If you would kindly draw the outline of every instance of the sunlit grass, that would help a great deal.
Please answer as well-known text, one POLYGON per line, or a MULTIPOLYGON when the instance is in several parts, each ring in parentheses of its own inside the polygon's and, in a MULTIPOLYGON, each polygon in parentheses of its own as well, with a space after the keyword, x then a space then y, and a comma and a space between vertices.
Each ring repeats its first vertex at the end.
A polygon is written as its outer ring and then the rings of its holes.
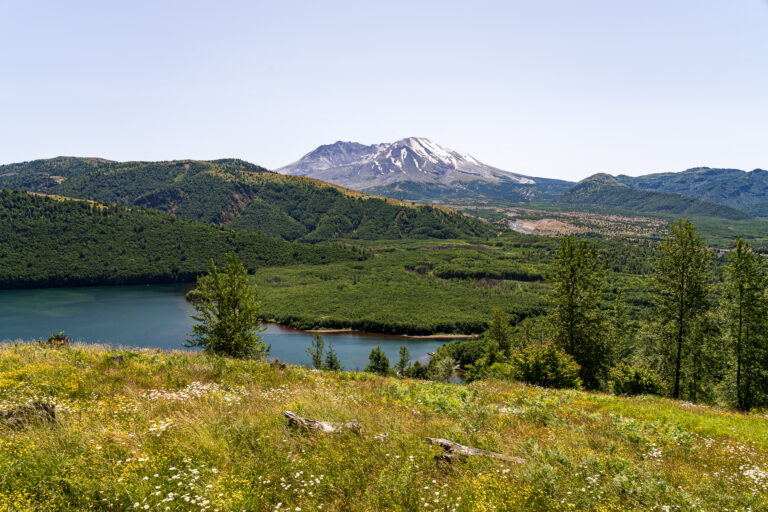
POLYGON ((765 510, 768 505, 767 418, 644 396, 630 399, 573 391, 555 391, 504 382, 482 383, 467 386, 387 379, 359 373, 329 373, 294 367, 282 369, 264 362, 231 360, 198 353, 118 350, 94 346, 59 350, 24 344, 7 344, 0 347, 0 409, 7 409, 37 399, 57 404, 60 425, 35 424, 23 429, 0 426, 0 510, 401 510, 405 511, 562 510, 765 510), (527 459, 523 466, 478 457, 449 466, 439 465, 433 458, 437 451, 422 441, 429 435, 527 459), (285 409, 315 419, 362 422, 364 435, 314 436, 289 429, 281 415, 285 409), (110 358, 119 353, 125 358, 120 364, 110 358), (382 441, 373 435, 387 433, 382 441))

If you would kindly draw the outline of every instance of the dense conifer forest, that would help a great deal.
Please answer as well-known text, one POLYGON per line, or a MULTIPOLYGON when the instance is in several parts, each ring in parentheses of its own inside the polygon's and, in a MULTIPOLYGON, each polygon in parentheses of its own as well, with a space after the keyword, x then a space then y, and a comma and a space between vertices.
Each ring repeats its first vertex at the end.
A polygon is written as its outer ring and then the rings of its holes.
POLYGON ((221 228, 210 224, 191 221, 153 210, 34 195, 23 191, 0 190, 0 287, 5 288, 170 282, 190 282, 209 268, 211 259, 221 262, 226 251, 235 251, 250 271, 266 266, 306 263, 319 264, 363 257, 362 253, 339 245, 292 243, 262 234, 221 228))

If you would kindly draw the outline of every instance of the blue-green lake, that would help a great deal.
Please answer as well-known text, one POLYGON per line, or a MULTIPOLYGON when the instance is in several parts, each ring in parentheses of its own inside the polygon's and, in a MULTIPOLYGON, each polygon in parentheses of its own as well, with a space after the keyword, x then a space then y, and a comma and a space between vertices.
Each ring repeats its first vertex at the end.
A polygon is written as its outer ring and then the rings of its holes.
MULTIPOLYGON (((136 347, 151 347, 165 349, 184 349, 182 344, 194 321, 190 318, 193 308, 183 297, 190 285, 141 285, 128 286, 34 289, 32 290, 0 290, 0 340, 35 340, 48 337, 51 333, 63 331, 76 341, 136 347)), ((414 359, 428 361, 427 353, 446 342, 362 333, 323 334, 327 345, 332 344, 345 368, 350 370, 361 369, 367 364, 368 355, 374 346, 381 346, 393 363, 397 360, 399 347, 405 344, 414 359)), ((269 325, 262 335, 271 348, 270 357, 293 364, 310 364, 305 350, 313 334, 277 325, 269 325)))

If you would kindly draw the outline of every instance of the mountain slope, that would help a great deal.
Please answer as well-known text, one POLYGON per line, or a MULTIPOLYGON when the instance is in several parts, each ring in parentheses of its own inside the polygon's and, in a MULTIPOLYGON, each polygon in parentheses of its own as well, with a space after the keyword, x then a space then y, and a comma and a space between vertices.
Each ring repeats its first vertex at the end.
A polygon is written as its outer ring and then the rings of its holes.
POLYGON ((385 239, 434 237, 445 238, 492 235, 492 229, 479 221, 450 210, 369 196, 310 178, 277 174, 241 160, 146 162, 114 162, 98 159, 61 157, 53 159, 0 166, 0 187, 13 188, 119 204, 154 208, 187 218, 245 230, 258 231, 289 240, 317 241, 342 238, 385 239))
POLYGON ((659 173, 636 177, 622 175, 617 177, 619 181, 636 189, 680 194, 695 197, 699 199, 736 208, 757 216, 768 216, 768 171, 759 169, 748 172, 735 169, 716 169, 703 167, 691 169, 677 173, 659 173))
POLYGON ((587 178, 582 181, 556 199, 556 203, 565 205, 590 206, 602 208, 608 208, 645 213, 655 213, 691 216, 706 216, 719 217, 734 220, 749 219, 750 215, 742 211, 726 206, 704 201, 691 197, 668 193, 652 191, 636 190, 623 183, 611 175, 600 173, 587 178))
POLYGON ((276 170, 285 174, 310 176, 357 190, 399 198, 415 200, 464 197, 480 197, 520 201, 550 197, 567 189, 572 184, 563 181, 537 178, 511 173, 486 165, 469 155, 446 148, 426 138, 410 137, 388 144, 376 144, 368 146, 353 142, 342 142, 321 146, 295 162, 276 170))
POLYGON ((354 252, 340 247, 322 244, 312 245, 286 241, 251 232, 226 230, 207 223, 194 222, 156 211, 32 194, 24 191, 0 190, 0 288, 12 288, 168 282, 188 282, 209 269, 211 258, 221 262, 226 251, 236 251, 244 265, 252 270, 267 266, 303 263, 320 264, 358 258, 354 252))

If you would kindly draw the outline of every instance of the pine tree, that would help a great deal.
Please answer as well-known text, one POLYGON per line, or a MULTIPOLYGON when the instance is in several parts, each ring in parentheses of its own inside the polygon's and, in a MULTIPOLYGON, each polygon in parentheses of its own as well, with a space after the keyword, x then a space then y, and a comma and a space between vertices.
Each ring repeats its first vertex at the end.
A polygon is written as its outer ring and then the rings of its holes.
POLYGON ((337 354, 333 347, 330 343, 326 354, 325 363, 324 362, 325 369, 333 371, 342 371, 343 369, 337 354))
POLYGON ((613 353, 615 361, 620 361, 628 358, 633 351, 633 346, 632 325, 627 311, 627 307, 621 290, 617 290, 611 320, 611 330, 613 353))
POLYGON ((493 308, 491 320, 487 334, 488 338, 494 340, 505 361, 511 356, 512 335, 512 331, 510 323, 503 311, 497 308, 493 308))
POLYGON ((679 398, 681 393, 681 382, 684 378, 685 360, 690 354, 690 345, 696 321, 701 319, 708 306, 707 297, 709 290, 709 273, 710 257, 706 247, 690 221, 686 219, 672 224, 670 236, 660 244, 658 249, 660 257, 656 265, 653 281, 660 324, 663 328, 661 350, 665 368, 672 381, 672 398, 679 398))
POLYGON ((388 375, 390 372, 390 366, 389 359, 383 351, 380 346, 376 346, 371 352, 369 356, 369 364, 365 367, 364 371, 374 373, 381 375, 388 375))
POLYGON ((406 368, 407 368, 411 358, 410 354, 406 346, 401 346, 399 349, 399 358, 398 362, 394 365, 395 372, 400 376, 404 376, 406 368))
POLYGON ((555 270, 547 279, 556 286, 550 300, 553 304, 552 315, 555 342, 581 366, 581 378, 587 388, 597 388, 607 369, 610 356, 605 329, 605 320, 599 308, 600 293, 603 285, 604 268, 598 261, 596 250, 588 247, 584 241, 577 243, 571 235, 562 239, 557 255, 555 270))
POLYGON ((317 369, 324 369, 324 360, 325 344, 322 336, 318 333, 314 333, 310 346, 306 350, 312 361, 313 367, 317 369))
POLYGON ((226 272, 220 272, 212 260, 211 271, 197 279, 196 300, 192 305, 198 314, 191 317, 198 322, 193 327, 193 332, 186 342, 184 346, 201 348, 214 353, 234 357, 259 357, 268 354, 269 348, 258 333, 266 328, 260 324, 259 311, 261 307, 256 286, 248 282, 247 272, 234 253, 226 253, 226 272))
POLYGON ((738 238, 733 249, 729 255, 729 263, 726 270, 731 332, 736 363, 736 390, 737 406, 742 410, 750 410, 763 393, 760 375, 760 364, 766 360, 766 350, 765 319, 768 312, 765 291, 768 281, 766 277, 766 264, 762 256, 754 251, 749 244, 738 238))

